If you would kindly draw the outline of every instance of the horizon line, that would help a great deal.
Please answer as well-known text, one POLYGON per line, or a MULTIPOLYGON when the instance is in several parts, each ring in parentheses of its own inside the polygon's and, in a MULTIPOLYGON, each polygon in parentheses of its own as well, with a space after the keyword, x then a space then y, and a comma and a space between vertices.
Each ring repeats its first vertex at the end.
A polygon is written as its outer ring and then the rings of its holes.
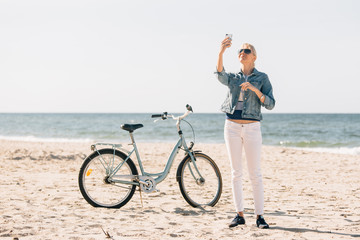
MULTIPOLYGON (((0 112, 0 114, 161 114, 158 112, 0 112)), ((274 112, 264 112, 261 114, 360 114, 360 112, 274 112)), ((223 114, 225 113, 219 112, 194 112, 194 114, 223 114)), ((175 113, 180 113, 181 115, 181 112, 172 112, 175 113)))

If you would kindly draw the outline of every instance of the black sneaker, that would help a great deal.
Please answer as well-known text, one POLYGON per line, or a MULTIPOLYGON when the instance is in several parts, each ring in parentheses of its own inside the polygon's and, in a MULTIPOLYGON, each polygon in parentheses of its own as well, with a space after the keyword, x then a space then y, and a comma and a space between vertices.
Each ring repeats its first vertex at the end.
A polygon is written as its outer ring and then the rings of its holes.
POLYGON ((260 215, 257 219, 256 222, 258 228, 264 229, 268 229, 269 227, 269 226, 266 222, 263 216, 260 215))
POLYGON ((245 224, 245 220, 243 216, 242 218, 238 213, 236 216, 229 225, 230 228, 235 227, 235 226, 245 224))

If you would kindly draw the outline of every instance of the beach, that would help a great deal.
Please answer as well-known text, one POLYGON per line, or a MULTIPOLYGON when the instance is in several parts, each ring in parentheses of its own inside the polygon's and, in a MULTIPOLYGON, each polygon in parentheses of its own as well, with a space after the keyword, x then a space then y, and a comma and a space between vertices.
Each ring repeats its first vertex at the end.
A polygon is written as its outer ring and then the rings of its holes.
MULTIPOLYGON (((167 179, 158 185, 159 192, 147 194, 142 193, 143 207, 138 190, 133 197, 124 207, 117 209, 94 208, 83 199, 78 186, 78 173, 84 158, 91 153, 90 147, 91 143, 67 142, 35 142, 0 140, 0 182, 2 195, 0 199, 0 239, 12 239, 16 236, 20 239, 106 239, 103 230, 116 239, 234 239, 238 237, 245 239, 360 239, 360 178, 359 169, 360 159, 359 155, 324 153, 281 147, 263 146, 262 155, 262 169, 265 193, 265 218, 270 225, 270 229, 258 229, 255 224, 252 190, 247 171, 244 172, 245 215, 246 225, 229 229, 228 225, 235 215, 230 182, 231 176, 228 158, 224 144, 196 144, 194 150, 201 150, 215 160, 221 171, 223 182, 222 196, 215 207, 194 208, 187 204, 181 194, 175 178, 177 166, 185 155, 181 151, 177 157, 167 179)), ((164 143, 138 143, 139 148, 145 169, 149 172, 158 172, 162 170, 172 149, 172 144, 164 143)), ((125 148, 131 148, 124 143, 125 148)))

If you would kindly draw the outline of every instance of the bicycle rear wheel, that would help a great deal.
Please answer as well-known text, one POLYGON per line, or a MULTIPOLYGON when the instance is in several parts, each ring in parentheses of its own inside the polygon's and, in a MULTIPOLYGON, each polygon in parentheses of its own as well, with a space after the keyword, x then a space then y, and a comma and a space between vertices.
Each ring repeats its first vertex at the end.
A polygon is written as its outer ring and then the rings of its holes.
POLYGON ((208 156, 204 154, 200 153, 194 153, 195 161, 194 163, 189 155, 181 162, 178 168, 177 176, 177 180, 182 194, 184 198, 191 206, 196 207, 204 205, 215 206, 220 198, 222 191, 222 179, 221 174, 215 162, 208 156))
POLYGON ((95 207, 115 208, 119 208, 125 205, 132 197, 135 191, 136 187, 135 185, 120 183, 115 181, 121 180, 129 182, 134 182, 135 177, 138 173, 133 161, 129 158, 125 163, 126 155, 116 149, 115 154, 113 149, 102 149, 95 152, 86 158, 80 170, 78 179, 80 191, 87 202, 95 207), (117 172, 113 178, 109 178, 109 176, 119 164, 123 164, 121 168, 117 172))

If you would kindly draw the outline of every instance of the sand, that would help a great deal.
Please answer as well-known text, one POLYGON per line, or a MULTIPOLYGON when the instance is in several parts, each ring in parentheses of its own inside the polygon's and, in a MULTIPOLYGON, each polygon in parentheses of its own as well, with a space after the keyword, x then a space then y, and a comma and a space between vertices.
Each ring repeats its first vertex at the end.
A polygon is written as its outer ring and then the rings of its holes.
MULTIPOLYGON (((181 194, 175 178, 177 166, 183 157, 183 153, 179 154, 167 179, 158 185, 159 192, 143 195, 143 209, 141 206, 140 195, 138 191, 127 205, 119 209, 94 208, 83 199, 78 186, 78 173, 84 158, 91 153, 90 143, 40 143, 32 142, 0 141, 0 183, 1 187, 0 210, 0 239, 12 239, 16 236, 20 239, 107 239, 102 229, 115 239, 304 239, 360 239, 360 156, 312 152, 280 147, 263 146, 262 165, 265 193, 265 217, 271 229, 256 229, 251 185, 246 171, 244 177, 245 211, 246 225, 229 229, 228 224, 235 215, 230 184, 230 169, 224 144, 197 144, 194 149, 200 149, 215 160, 221 171, 224 185, 221 199, 215 207, 193 208, 186 203, 181 194)), ((162 170, 173 145, 165 143, 138 143, 146 170, 150 172, 162 170)))

